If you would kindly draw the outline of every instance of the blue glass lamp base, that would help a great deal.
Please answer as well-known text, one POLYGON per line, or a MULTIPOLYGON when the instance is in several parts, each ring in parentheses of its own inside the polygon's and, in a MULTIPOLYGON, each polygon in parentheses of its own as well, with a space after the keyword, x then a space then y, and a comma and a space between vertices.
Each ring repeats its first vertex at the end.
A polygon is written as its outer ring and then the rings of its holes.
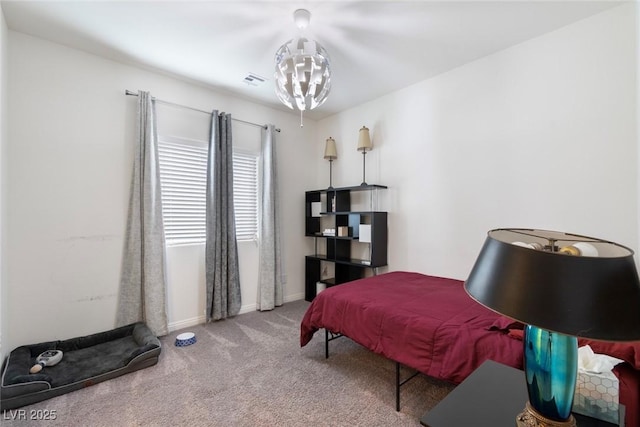
POLYGON ((545 417, 533 409, 528 401, 523 412, 516 417, 516 423, 517 427, 577 427, 575 418, 571 416, 565 421, 556 421, 545 417))
POLYGON ((523 413, 518 416, 516 425, 524 427, 537 427, 576 426, 575 420, 571 415, 577 375, 577 338, 529 325, 525 327, 523 342, 524 346, 524 367, 529 399, 523 413))

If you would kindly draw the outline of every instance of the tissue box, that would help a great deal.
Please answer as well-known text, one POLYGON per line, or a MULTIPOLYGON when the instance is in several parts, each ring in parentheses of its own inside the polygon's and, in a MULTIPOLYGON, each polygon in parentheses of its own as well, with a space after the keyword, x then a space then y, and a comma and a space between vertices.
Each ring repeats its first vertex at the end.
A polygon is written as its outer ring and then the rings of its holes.
POLYGON ((573 412, 585 415, 618 425, 619 421, 619 379, 611 372, 604 374, 579 372, 578 374, 574 399, 573 412))

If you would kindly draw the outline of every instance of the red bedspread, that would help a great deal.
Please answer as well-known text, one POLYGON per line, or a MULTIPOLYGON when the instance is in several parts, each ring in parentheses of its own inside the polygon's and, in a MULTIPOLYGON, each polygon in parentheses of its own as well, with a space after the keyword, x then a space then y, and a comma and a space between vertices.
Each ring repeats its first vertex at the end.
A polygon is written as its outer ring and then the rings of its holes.
MULTIPOLYGON (((300 344, 305 347, 318 329, 325 328, 335 333, 341 333, 374 352, 413 368, 429 376, 460 383, 487 359, 522 369, 523 353, 520 328, 511 320, 487 309, 470 298, 465 292, 461 281, 408 272, 392 272, 329 288, 317 295, 307 310, 301 324, 300 344)), ((640 342, 626 343, 612 343, 581 340, 578 345, 590 344, 596 353, 603 353, 625 360, 627 364, 620 364, 614 370, 620 381, 620 403, 626 406, 626 426, 640 426, 640 342)))
POLYGON ((497 330, 496 325, 510 323, 507 319, 485 308, 470 298, 464 290, 461 281, 435 277, 409 272, 392 272, 370 278, 358 280, 330 288, 318 294, 306 312, 301 325, 301 346, 306 345, 318 329, 325 328, 335 333, 341 333, 374 352, 413 368, 429 376, 459 383, 487 359, 522 368, 522 343, 508 336, 505 330, 497 330))

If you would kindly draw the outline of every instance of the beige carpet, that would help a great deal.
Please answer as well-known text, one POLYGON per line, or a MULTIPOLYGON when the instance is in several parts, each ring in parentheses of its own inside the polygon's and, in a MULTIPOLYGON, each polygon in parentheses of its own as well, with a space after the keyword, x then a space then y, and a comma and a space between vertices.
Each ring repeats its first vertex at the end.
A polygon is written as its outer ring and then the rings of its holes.
POLYGON ((394 363, 365 349, 345 337, 330 343, 331 358, 324 359, 324 332, 319 330, 310 344, 303 348, 299 347, 299 323, 309 303, 296 300, 272 311, 247 313, 228 320, 197 326, 173 333, 161 339, 163 347, 159 363, 155 366, 74 392, 22 408, 28 416, 55 412, 55 421, 9 420, 16 410, 2 414, 2 427, 31 425, 54 426, 388 426, 420 426, 419 418, 453 389, 452 385, 420 375, 402 387, 401 412, 395 412, 395 367, 394 363), (187 330, 196 333, 197 343, 188 347, 174 347, 175 336, 187 330))

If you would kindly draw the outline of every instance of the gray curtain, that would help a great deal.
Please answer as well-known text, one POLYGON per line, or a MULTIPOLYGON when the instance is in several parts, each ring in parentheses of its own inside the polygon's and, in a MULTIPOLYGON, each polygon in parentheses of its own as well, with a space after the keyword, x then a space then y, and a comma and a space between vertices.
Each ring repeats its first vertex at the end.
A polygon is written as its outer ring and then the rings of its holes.
POLYGON ((259 207, 260 211, 259 248, 259 262, 258 309, 262 311, 272 309, 283 304, 283 286, 286 281, 283 265, 282 252, 280 214, 275 145, 275 130, 273 125, 269 125, 262 129, 262 138, 260 190, 259 207))
POLYGON ((143 320, 155 334, 160 336, 168 334, 168 327, 166 309, 165 244, 164 235, 158 161, 155 103, 148 92, 138 92, 138 139, 135 152, 129 204, 116 324, 120 326, 143 320))
POLYGON ((208 155, 206 201, 206 246, 205 255, 207 303, 206 314, 207 321, 224 319, 238 314, 241 307, 241 299, 237 243, 236 239, 233 191, 233 172, 231 114, 218 113, 214 109, 211 119, 211 128, 208 155))

